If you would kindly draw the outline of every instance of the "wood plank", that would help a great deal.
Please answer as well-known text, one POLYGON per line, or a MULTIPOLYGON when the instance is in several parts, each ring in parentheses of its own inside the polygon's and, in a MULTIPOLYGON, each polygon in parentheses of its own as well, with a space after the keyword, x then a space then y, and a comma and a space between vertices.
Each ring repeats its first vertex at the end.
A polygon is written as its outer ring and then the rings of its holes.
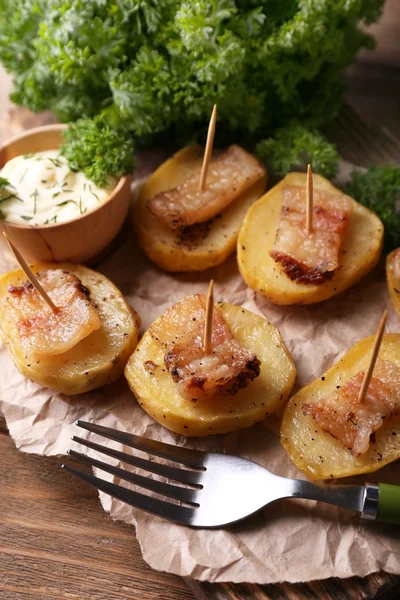
POLYGON ((290 584, 284 583, 276 585, 224 584, 217 587, 213 584, 196 582, 192 580, 186 581, 198 600, 338 600, 394 600, 400 598, 400 577, 381 573, 377 573, 365 578, 356 577, 345 579, 333 578, 301 584, 290 584))
POLYGON ((60 468, 62 460, 57 458, 47 458, 19 453, 7 433, 4 421, 0 419, 0 475, 2 490, 0 497, 0 597, 4 600, 32 600, 63 599, 96 600, 130 600, 144 598, 151 600, 160 600, 166 597, 172 600, 193 600, 193 596, 181 578, 152 570, 143 560, 132 527, 112 520, 102 509, 95 491, 77 480, 72 487, 70 480, 60 468))

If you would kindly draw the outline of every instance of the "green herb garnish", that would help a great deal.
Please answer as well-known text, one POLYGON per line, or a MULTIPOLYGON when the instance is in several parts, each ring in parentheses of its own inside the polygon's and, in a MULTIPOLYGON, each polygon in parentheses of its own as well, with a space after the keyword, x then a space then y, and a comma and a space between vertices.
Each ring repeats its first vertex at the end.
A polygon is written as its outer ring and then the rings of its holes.
POLYGON ((63 166, 62 162, 58 158, 46 157, 54 166, 58 168, 63 166))
POLYGON ((9 191, 8 187, 9 188, 14 188, 14 186, 5 178, 0 176, 0 203, 4 202, 12 198, 14 198, 22 202, 22 200, 15 194, 17 193, 8 193, 9 191), (7 195, 3 197, 1 197, 2 192, 7 194, 7 195))
POLYGON ((9 187, 13 187, 9 181, 5 178, 0 176, 0 191, 5 188, 9 187))
POLYGON ((37 206, 37 198, 39 193, 37 188, 35 188, 34 192, 29 196, 32 198, 33 198, 34 205, 33 212, 34 216, 36 214, 37 206))
POLYGON ((50 222, 58 223, 57 222, 57 215, 54 215, 50 220, 50 222))
POLYGON ((18 201, 22 202, 24 201, 15 194, 10 194, 3 198, 0 198, 0 203, 2 203, 12 198, 16 199, 18 201))
POLYGON ((270 162, 277 174, 283 176, 291 170, 306 167, 308 163, 312 165, 313 171, 321 174, 328 178, 333 178, 338 168, 339 156, 333 145, 328 142, 318 131, 312 131, 295 122, 291 122, 276 131, 274 137, 263 141, 257 145, 256 152, 260 158, 266 159, 270 162))
POLYGON ((25 159, 29 159, 33 157, 36 154, 32 152, 28 152, 28 153, 23 154, 23 158, 25 159))
POLYGON ((55 206, 60 207, 61 207, 66 205, 70 203, 74 203, 77 207, 78 205, 79 204, 75 201, 71 199, 65 201, 63 201, 59 203, 55 206))
POLYGON ((28 168, 27 168, 21 177, 19 181, 20 184, 23 180, 25 176, 28 171, 28 168))
POLYGON ((29 221, 33 219, 33 218, 34 217, 30 216, 21 215, 21 218, 27 221, 29 221))
POLYGON ((358 171, 353 171, 351 175, 351 180, 345 188, 345 192, 362 204, 375 211, 383 223, 385 232, 385 249, 389 251, 400 246, 400 216, 397 210, 397 204, 400 199, 400 166, 390 165, 384 166, 375 166, 371 167, 364 172, 358 171))
POLYGON ((64 134, 65 143, 60 149, 61 154, 65 156, 72 171, 83 171, 87 178, 91 180, 100 187, 107 186, 107 176, 113 176, 117 178, 133 170, 134 163, 133 148, 133 142, 117 130, 111 127, 102 116, 91 119, 82 119, 71 125, 64 134))
POLYGON ((80 195, 79 202, 79 206, 80 214, 84 214, 87 210, 87 207, 85 207, 84 211, 82 208, 82 198, 80 195))
MULTIPOLYGON (((361 48, 372 48, 373 40, 362 26, 378 20, 385 0, 378 0, 207 0, 62 0, 0 0, 0 59, 14 78, 13 101, 36 112, 50 108, 61 122, 78 122, 69 127, 62 152, 73 170, 81 170, 98 185, 104 186, 108 176, 118 177, 132 170, 132 139, 140 146, 164 139, 182 145, 197 139, 203 142, 213 103, 218 104, 218 121, 216 145, 221 147, 233 141, 253 147, 263 140, 275 139, 293 116, 301 131, 290 129, 294 145, 299 146, 305 130, 313 135, 327 122, 333 119, 343 103, 344 73, 361 48)), ((287 146, 279 142, 272 150, 279 170, 293 168, 285 154, 287 146)), ((320 165, 331 173, 334 166, 333 148, 316 140, 328 157, 320 165)))
POLYGON ((64 181, 71 171, 68 171, 65 175, 58 180, 56 180, 54 184, 50 187, 54 187, 52 188, 59 186, 62 188, 66 186, 68 182, 64 181))

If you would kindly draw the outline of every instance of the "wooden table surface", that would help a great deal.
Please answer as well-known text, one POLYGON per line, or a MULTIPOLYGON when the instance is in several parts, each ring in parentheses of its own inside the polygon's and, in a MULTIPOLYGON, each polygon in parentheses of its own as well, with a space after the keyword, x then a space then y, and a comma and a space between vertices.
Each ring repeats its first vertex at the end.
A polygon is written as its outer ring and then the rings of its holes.
MULTIPOLYGON (((61 459, 39 457, 17 452, 0 415, 0 599, 5 600, 139 600, 143 599, 188 600, 226 600, 234 598, 245 600, 296 600, 305 599, 388 600, 400 597, 400 577, 379 573, 363 579, 355 578, 344 580, 333 579, 307 584, 266 586, 201 584, 164 573, 154 571, 143 561, 133 528, 122 523, 112 521, 102 509, 95 491, 77 480, 73 487, 60 468, 61 459)), ((397 45, 395 50, 385 34, 400 26, 399 12, 395 12, 395 0, 388 2, 390 14, 380 28, 385 66, 373 67, 364 56, 363 62, 350 70, 348 97, 365 116, 374 118, 400 137, 400 116, 399 112, 400 80, 400 51, 397 45), (394 63, 393 50, 396 54, 398 61, 394 63)), ((0 119, 5 109, 8 80, 0 69, 0 119)), ((13 122, 0 132, 0 137, 6 137, 13 128, 13 122)), ((26 114, 26 127, 30 126, 30 116, 26 114)))

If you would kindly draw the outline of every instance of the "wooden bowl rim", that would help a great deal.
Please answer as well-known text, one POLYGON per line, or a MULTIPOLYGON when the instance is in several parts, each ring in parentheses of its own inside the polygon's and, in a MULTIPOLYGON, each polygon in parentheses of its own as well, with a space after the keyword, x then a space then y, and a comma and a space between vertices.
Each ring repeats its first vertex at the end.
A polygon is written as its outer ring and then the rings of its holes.
MULTIPOLYGON (((117 196, 124 187, 126 182, 130 180, 131 174, 120 177, 116 186, 108 198, 104 201, 96 208, 87 213, 66 221, 59 223, 54 223, 35 225, 24 224, 2 221, 2 223, 8 227, 14 227, 20 229, 36 230, 45 229, 56 229, 89 218, 102 209, 117 196)), ((68 125, 66 124, 50 124, 29 129, 12 137, 0 146, 0 153, 7 149, 11 145, 30 136, 34 137, 50 131, 59 131, 61 132, 67 129, 68 125)), ((4 165, 0 164, 0 170, 4 165)))

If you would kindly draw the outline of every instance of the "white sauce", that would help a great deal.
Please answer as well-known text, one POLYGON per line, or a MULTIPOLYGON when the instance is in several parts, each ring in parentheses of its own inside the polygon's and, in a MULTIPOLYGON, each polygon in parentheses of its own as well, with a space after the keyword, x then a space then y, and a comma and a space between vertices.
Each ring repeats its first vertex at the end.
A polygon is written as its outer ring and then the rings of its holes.
POLYGON ((59 154, 58 150, 49 150, 28 155, 22 155, 9 160, 0 172, 0 176, 8 180, 10 187, 0 190, 0 219, 10 222, 37 225, 59 223, 72 220, 81 215, 96 208, 107 200, 117 184, 117 180, 113 178, 108 178, 106 187, 100 188, 86 178, 83 172, 72 172, 69 168, 66 159, 59 154))

